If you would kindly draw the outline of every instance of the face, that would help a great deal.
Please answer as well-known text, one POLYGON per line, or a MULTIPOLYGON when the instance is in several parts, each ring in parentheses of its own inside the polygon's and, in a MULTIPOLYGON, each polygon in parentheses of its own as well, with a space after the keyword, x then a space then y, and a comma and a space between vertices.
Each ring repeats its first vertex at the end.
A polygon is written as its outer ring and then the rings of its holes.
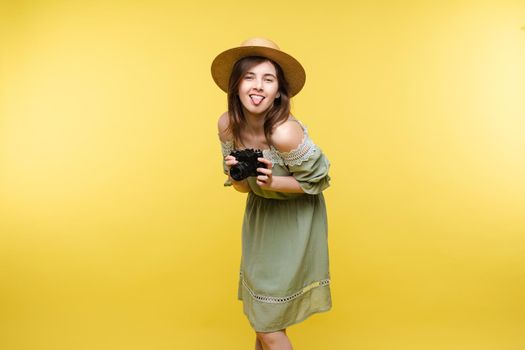
POLYGON ((263 115, 268 109, 272 107, 275 99, 279 97, 277 76, 275 67, 269 61, 265 61, 256 65, 247 71, 241 79, 239 86, 238 93, 241 102, 245 113, 247 112, 254 115, 263 115))

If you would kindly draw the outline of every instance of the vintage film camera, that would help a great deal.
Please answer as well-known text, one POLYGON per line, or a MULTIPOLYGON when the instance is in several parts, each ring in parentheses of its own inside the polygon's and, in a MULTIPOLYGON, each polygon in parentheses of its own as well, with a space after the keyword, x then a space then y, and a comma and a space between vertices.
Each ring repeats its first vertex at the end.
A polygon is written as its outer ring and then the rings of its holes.
POLYGON ((266 168, 265 164, 256 160, 260 157, 263 157, 262 151, 257 149, 258 150, 250 149, 244 149, 242 150, 235 150, 230 153, 230 155, 234 156, 238 162, 238 163, 230 168, 230 175, 234 180, 239 181, 251 176, 258 176, 259 174, 256 169, 259 168, 266 168))

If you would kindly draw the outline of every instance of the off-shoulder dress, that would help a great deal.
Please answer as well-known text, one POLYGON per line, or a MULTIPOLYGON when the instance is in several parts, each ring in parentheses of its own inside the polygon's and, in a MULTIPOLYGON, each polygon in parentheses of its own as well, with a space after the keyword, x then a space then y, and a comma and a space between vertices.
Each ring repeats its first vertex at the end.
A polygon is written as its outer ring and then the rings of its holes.
MULTIPOLYGON (((265 190, 256 184, 256 177, 249 177, 247 181, 251 190, 248 194, 246 204, 242 228, 242 251, 238 291, 238 299, 243 301, 243 310, 254 330, 258 332, 271 332, 283 329, 304 320, 313 314, 330 310, 332 305, 330 287, 329 258, 327 236, 327 215, 325 201, 322 191, 328 187, 330 179, 328 172, 330 164, 322 151, 310 138, 306 127, 297 120, 302 126, 304 133, 303 142, 291 152, 283 153, 272 147, 263 151, 263 156, 273 162, 273 176, 294 176, 305 193, 285 193, 265 190)), ((221 142, 223 158, 235 148, 232 141, 221 142)), ((227 175, 227 168, 223 159, 223 169, 227 175)), ((223 185, 231 187, 231 182, 227 180, 223 185)))

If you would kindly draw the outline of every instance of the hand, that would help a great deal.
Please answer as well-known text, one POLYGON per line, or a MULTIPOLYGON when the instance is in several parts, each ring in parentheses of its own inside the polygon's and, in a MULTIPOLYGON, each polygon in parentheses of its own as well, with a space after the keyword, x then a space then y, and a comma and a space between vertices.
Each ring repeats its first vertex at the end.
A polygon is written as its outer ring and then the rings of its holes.
POLYGON ((239 192, 246 193, 250 192, 251 190, 247 181, 247 179, 242 179, 244 180, 237 181, 231 177, 229 173, 232 166, 236 165, 238 162, 234 156, 230 155, 229 155, 225 157, 224 158, 224 164, 226 165, 228 178, 233 186, 234 189, 239 192))
POLYGON ((228 172, 229 173, 230 168, 234 165, 238 163, 238 162, 234 156, 230 155, 229 155, 224 158, 226 166, 227 166, 228 172))
POLYGON ((272 179, 272 169, 273 165, 271 161, 264 158, 258 158, 258 161, 262 163, 266 164, 266 168, 257 168, 257 171, 263 175, 261 175, 257 176, 257 179, 256 183, 262 188, 267 188, 271 187, 272 179))
POLYGON ((236 183, 238 182, 242 182, 242 181, 246 182, 246 178, 245 180, 237 181, 230 176, 229 174, 231 167, 238 163, 238 162, 234 156, 230 155, 229 155, 224 158, 225 160, 225 164, 227 168, 228 173, 228 177, 230 180, 231 181, 236 183))

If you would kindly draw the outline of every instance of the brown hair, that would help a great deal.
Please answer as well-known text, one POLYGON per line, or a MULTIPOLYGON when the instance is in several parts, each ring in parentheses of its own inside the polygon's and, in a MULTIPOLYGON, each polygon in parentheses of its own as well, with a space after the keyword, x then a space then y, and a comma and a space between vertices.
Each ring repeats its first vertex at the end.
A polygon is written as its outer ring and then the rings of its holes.
POLYGON ((229 124, 227 130, 233 137, 235 144, 242 145, 241 132, 241 127, 246 121, 238 94, 238 89, 241 81, 247 71, 256 65, 263 62, 268 61, 274 65, 277 74, 278 90, 280 94, 280 98, 274 100, 274 104, 267 112, 265 116, 264 127, 265 138, 269 145, 271 145, 270 137, 273 131, 274 127, 287 120, 290 114, 290 106, 289 87, 282 70, 280 66, 271 60, 265 57, 255 56, 249 56, 238 60, 234 65, 229 79, 227 99, 228 99, 228 106, 229 124))

